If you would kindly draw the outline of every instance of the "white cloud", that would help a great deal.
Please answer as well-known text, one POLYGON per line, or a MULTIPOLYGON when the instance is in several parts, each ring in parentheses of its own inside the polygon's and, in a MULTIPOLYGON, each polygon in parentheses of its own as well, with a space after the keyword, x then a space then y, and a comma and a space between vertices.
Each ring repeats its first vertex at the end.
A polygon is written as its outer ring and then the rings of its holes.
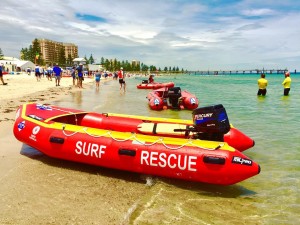
POLYGON ((263 8, 261 9, 255 9, 247 10, 243 10, 241 14, 247 16, 259 16, 274 15, 276 12, 275 11, 270 9, 263 8))
POLYGON ((163 1, 155 0, 136 1, 128 0, 101 1, 91 0, 84 1, 78 0, 67 1, 55 0, 36 0, 34 4, 24 0, 2 0, 0 11, 1 48, 4 54, 17 57, 22 47, 28 47, 34 38, 46 38, 58 41, 76 43, 79 47, 79 53, 82 57, 92 54, 96 58, 116 58, 120 60, 138 59, 144 63, 161 67, 170 66, 194 70, 199 69, 246 69, 250 67, 268 66, 266 62, 271 66, 277 65, 278 67, 296 69, 300 68, 295 59, 300 57, 298 37, 300 33, 299 27, 300 17, 293 9, 298 3, 287 1, 283 3, 269 0, 264 2, 258 1, 243 1, 236 4, 210 5, 210 1, 177 1, 167 0, 163 1), (77 18, 76 14, 97 16, 105 21, 85 21, 77 18))

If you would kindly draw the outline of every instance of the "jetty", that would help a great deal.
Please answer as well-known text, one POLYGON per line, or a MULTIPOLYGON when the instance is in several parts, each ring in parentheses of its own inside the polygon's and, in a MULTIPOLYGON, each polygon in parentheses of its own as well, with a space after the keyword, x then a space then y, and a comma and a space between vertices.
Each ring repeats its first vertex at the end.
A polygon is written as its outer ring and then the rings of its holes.
MULTIPOLYGON (((247 70, 217 70, 195 71, 191 71, 188 73, 192 74, 192 73, 196 74, 211 75, 222 75, 241 74, 259 74, 263 73, 268 74, 283 74, 289 70, 287 69, 249 69, 247 70)), ((291 70, 290 73, 297 73, 296 69, 292 72, 291 70)))

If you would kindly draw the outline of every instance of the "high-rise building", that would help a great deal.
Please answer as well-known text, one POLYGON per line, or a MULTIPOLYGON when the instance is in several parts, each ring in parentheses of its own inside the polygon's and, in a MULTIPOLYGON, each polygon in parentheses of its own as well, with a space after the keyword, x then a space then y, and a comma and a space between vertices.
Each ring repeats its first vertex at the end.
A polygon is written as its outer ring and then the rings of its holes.
POLYGON ((140 61, 136 60, 132 60, 132 63, 131 63, 133 67, 141 66, 140 65, 140 61))
POLYGON ((54 63, 58 62, 59 56, 59 54, 62 48, 64 50, 66 59, 68 59, 70 56, 72 60, 73 59, 77 57, 78 57, 78 46, 72 43, 68 43, 58 42, 46 39, 38 39, 39 44, 41 49, 42 56, 41 56, 45 63, 49 65, 53 65, 54 63))

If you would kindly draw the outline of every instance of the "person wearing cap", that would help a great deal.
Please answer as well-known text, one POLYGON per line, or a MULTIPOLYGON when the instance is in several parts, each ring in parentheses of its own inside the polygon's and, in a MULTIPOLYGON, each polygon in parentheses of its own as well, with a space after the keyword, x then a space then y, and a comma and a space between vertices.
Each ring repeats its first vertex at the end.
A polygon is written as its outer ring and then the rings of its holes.
POLYGON ((124 79, 125 79, 124 75, 123 68, 121 67, 118 73, 119 82, 120 86, 120 90, 121 90, 123 86, 124 93, 125 91, 126 84, 124 79))
POLYGON ((1 64, 0 67, 0 79, 3 85, 7 85, 8 84, 4 82, 3 75, 3 64, 1 64))
POLYGON ((284 86, 284 96, 288 96, 290 91, 291 81, 290 74, 287 70, 287 72, 285 72, 285 78, 283 82, 282 81, 282 85, 284 86))
POLYGON ((263 73, 262 72, 261 77, 262 78, 258 79, 258 85, 259 89, 257 93, 258 96, 262 96, 260 95, 265 96, 267 92, 266 86, 267 88, 268 82, 266 78, 265 80, 265 74, 263 73))

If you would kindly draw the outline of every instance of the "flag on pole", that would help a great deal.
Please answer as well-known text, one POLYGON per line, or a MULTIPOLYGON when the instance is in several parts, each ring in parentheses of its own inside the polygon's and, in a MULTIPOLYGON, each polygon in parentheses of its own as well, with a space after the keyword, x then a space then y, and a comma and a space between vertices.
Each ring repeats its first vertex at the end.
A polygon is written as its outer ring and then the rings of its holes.
POLYGON ((36 57, 34 58, 38 59, 39 57, 39 53, 36 53, 36 57))

